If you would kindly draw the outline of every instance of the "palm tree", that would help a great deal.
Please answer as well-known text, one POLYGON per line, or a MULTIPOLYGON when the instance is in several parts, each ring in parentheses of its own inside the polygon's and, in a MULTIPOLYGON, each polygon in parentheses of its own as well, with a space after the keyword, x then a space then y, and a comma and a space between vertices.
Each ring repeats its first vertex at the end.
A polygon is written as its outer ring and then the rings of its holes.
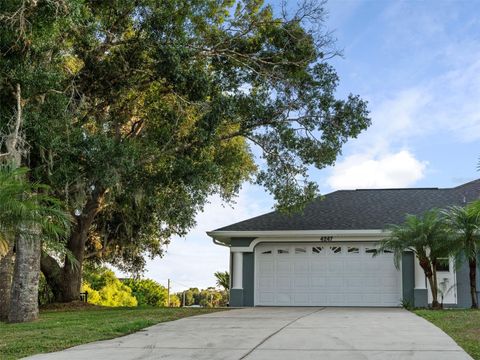
POLYGON ((467 259, 469 266, 469 271, 470 287, 472 308, 478 308, 478 302, 476 284, 477 259, 479 254, 480 244, 480 236, 479 232, 480 224, 480 201, 477 201, 465 207, 457 206, 453 206, 442 212, 451 231, 452 241, 451 253, 456 260, 457 264, 463 263, 467 259))
POLYGON ((32 184, 26 180, 27 169, 3 165, 0 169, 0 250, 7 260, 2 259, 0 273, 4 278, 0 279, 0 295, 3 312, 2 316, 5 317, 5 309, 8 308, 8 322, 19 322, 32 321, 38 317, 38 285, 40 269, 41 246, 54 245, 55 250, 59 248, 58 241, 66 236, 70 227, 70 217, 62 208, 60 203, 54 198, 48 195, 48 188, 42 185, 32 184), (15 260, 12 275, 11 266, 12 248, 15 244, 15 260))
POLYGON ((402 255, 405 250, 409 250, 413 252, 418 259, 419 263, 425 274, 430 286, 432 297, 432 308, 440 308, 441 306, 438 300, 437 264, 439 258, 448 256, 449 240, 448 232, 442 218, 439 215, 439 211, 434 209, 427 212, 420 216, 411 215, 407 215, 404 223, 400 225, 393 225, 389 226, 390 236, 380 243, 380 251, 386 250, 390 250, 394 252, 395 267, 399 268, 402 255))
POLYGON ((218 271, 214 273, 214 275, 216 278, 216 282, 217 286, 222 287, 223 287, 225 291, 228 291, 230 286, 230 277, 228 271, 222 272, 218 271))

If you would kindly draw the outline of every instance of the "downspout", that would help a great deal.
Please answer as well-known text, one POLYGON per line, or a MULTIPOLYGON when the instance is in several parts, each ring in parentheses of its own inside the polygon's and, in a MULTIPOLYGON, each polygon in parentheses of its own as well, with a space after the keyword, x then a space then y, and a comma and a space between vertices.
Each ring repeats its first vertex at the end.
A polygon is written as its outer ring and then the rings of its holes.
POLYGON ((214 244, 226 247, 230 247, 230 245, 227 245, 223 243, 218 241, 217 239, 213 238, 212 239, 212 240, 214 244))

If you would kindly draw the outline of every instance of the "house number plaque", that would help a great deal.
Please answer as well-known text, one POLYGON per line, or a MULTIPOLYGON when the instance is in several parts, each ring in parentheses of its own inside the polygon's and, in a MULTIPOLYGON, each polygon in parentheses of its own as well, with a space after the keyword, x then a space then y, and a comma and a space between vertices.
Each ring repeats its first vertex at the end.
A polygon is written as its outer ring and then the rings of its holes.
POLYGON ((321 242, 329 242, 333 241, 333 236, 321 236, 320 239, 321 242))

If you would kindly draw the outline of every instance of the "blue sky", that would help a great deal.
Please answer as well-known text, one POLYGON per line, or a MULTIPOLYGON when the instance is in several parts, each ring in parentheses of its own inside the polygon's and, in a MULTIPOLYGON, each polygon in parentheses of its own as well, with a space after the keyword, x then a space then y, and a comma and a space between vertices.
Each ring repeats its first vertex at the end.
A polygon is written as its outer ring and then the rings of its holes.
MULTIPOLYGON (((368 101, 373 125, 358 138, 347 144, 334 167, 312 172, 312 176, 319 184, 322 194, 344 188, 403 187, 451 187, 480 177, 477 167, 480 149, 477 145, 480 138, 480 14, 477 1, 330 1, 327 5, 329 15, 326 27, 335 31, 337 46, 343 50, 344 57, 332 61, 340 77, 339 97, 350 93, 359 94, 368 101)), ((214 196, 197 219, 197 226, 184 238, 173 239, 164 258, 149 261, 146 276, 165 284, 168 278, 173 279, 173 290, 178 291, 190 286, 205 287, 214 285, 213 271, 228 269, 228 249, 214 245, 204 232, 269 211, 273 204, 271 197, 260 188, 247 184, 242 190, 234 206, 224 205, 214 196)))

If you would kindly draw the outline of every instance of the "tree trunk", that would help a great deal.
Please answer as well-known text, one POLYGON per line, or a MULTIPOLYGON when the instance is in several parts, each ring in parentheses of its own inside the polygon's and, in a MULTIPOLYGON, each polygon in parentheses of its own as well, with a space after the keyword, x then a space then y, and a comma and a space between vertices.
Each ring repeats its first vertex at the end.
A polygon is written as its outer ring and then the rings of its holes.
POLYGON ((38 292, 40 268, 41 245, 39 238, 31 239, 20 235, 16 240, 16 246, 15 263, 11 296, 11 304, 9 312, 8 321, 12 323, 33 321, 37 319, 39 314, 38 303, 38 292))
POLYGON ((80 294, 82 269, 84 254, 84 250, 87 234, 85 231, 77 226, 75 230, 71 235, 67 244, 67 248, 75 258, 77 262, 73 263, 66 257, 64 266, 60 267, 55 259, 47 254, 42 254, 41 265, 41 269, 45 277, 47 282, 51 289, 56 302, 70 302, 80 299, 80 294))
POLYGON ((9 309, 12 283, 15 258, 12 245, 6 255, 0 258, 0 321, 6 321, 8 318, 9 309))
POLYGON ((469 271, 470 287, 471 297, 472 303, 471 308, 475 309, 478 308, 477 288, 476 287, 476 279, 477 263, 476 258, 473 258, 469 260, 469 271))
POLYGON ((432 266, 430 262, 427 258, 419 258, 419 263, 423 270, 424 270, 425 276, 426 276, 430 286, 432 297, 432 308, 436 309, 440 308, 440 306, 438 300, 438 289, 436 283, 436 274, 435 277, 435 281, 434 279, 434 275, 432 270, 432 266))
POLYGON ((432 299, 433 297, 432 304, 432 308, 437 309, 441 309, 444 305, 438 302, 438 283, 436 267, 435 261, 432 265, 432 279, 433 283, 432 288, 432 299))
POLYGON ((58 301, 63 302, 69 302, 81 299, 80 298, 80 294, 82 270, 84 255, 85 245, 87 237, 87 233, 88 229, 83 228, 79 226, 76 232, 72 233, 67 246, 74 256, 77 262, 77 263, 71 263, 67 257, 63 269, 61 283, 59 288, 58 301))
POLYGON ((427 276, 427 278, 430 286, 432 297, 432 308, 435 309, 439 309, 440 307, 440 305, 438 301, 438 290, 435 286, 434 276, 431 272, 429 276, 427 276))
POLYGON ((87 203, 82 214, 85 214, 77 218, 77 224, 73 230, 66 246, 76 259, 76 263, 72 263, 66 256, 64 266, 60 268, 56 260, 46 254, 42 256, 41 268, 48 284, 51 288, 56 302, 70 302, 80 299, 80 293, 85 246, 90 228, 95 218, 101 207, 101 203, 106 190, 98 190, 87 203))

